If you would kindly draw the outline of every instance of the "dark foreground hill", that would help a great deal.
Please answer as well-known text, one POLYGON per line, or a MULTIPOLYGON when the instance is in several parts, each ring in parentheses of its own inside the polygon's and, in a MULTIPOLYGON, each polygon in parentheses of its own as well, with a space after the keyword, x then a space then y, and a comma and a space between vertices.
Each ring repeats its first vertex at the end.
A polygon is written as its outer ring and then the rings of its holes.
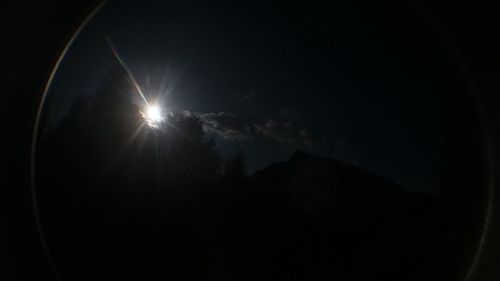
POLYGON ((411 280, 427 260, 430 249, 427 238, 427 223, 430 218, 431 198, 425 194, 406 192, 400 186, 385 178, 350 165, 330 159, 324 159, 301 152, 296 152, 289 161, 275 163, 256 173, 239 188, 232 188, 234 196, 226 206, 217 225, 221 227, 221 238, 225 256, 238 271, 251 280, 263 279, 268 280, 411 280))
POLYGON ((274 163, 250 176, 225 177, 209 182, 190 180, 178 187, 147 185, 121 185, 119 180, 93 189, 73 180, 71 187, 61 178, 61 185, 47 186, 46 195, 41 203, 41 212, 49 243, 55 260, 63 275, 75 280, 136 280, 173 278, 179 280, 416 280, 428 261, 432 246, 427 223, 430 219, 432 201, 427 194, 406 192, 400 186, 385 178, 353 166, 331 159, 325 159, 297 151, 288 161, 274 163), (51 197, 50 194, 60 194, 64 189, 72 194, 73 201, 64 201, 62 197, 51 197))

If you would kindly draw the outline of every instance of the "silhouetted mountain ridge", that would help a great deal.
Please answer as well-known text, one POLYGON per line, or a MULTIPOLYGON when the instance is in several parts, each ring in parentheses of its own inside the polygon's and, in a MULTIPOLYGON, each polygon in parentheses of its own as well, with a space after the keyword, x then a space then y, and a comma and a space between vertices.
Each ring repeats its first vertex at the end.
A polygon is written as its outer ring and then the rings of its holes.
POLYGON ((402 187, 388 179, 349 164, 329 158, 323 158, 297 150, 288 161, 272 163, 236 185, 229 186, 229 190, 235 193, 220 205, 224 205, 218 231, 222 241, 222 251, 235 267, 253 279, 262 274, 269 277, 264 280, 290 280, 285 276, 271 276, 277 272, 288 272, 307 280, 315 272, 339 280, 377 280, 375 276, 379 274, 390 277, 385 280, 400 280, 402 272, 417 261, 426 259, 430 239, 427 235, 430 210, 433 202, 426 193, 407 192, 402 187))
MULTIPOLYGON (((351 223, 382 223, 393 224, 400 223, 412 217, 412 208, 420 205, 420 213, 430 213, 421 209, 430 207, 431 196, 420 192, 407 192, 399 185, 384 177, 349 164, 330 158, 323 158, 298 150, 292 156, 288 161, 276 162, 258 171, 247 180, 252 189, 263 197, 258 200, 262 203, 272 200, 276 202, 284 202, 288 207, 292 206, 308 213, 321 217, 328 217, 351 223)), ((425 221, 425 218, 417 219, 413 217, 412 221, 425 221)))

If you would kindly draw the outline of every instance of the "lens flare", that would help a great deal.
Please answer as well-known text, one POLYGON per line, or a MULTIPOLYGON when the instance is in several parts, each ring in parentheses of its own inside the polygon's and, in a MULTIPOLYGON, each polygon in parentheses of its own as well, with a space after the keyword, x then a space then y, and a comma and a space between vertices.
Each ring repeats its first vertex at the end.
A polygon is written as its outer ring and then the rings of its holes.
POLYGON ((143 111, 140 112, 146 124, 151 128, 156 129, 160 128, 165 119, 160 106, 158 104, 154 104, 149 101, 144 94, 139 84, 132 73, 132 72, 128 66, 119 54, 117 50, 109 38, 107 38, 108 43, 116 59, 124 71, 141 99, 141 103, 143 103, 144 107, 143 111))
POLYGON ((160 106, 155 104, 150 105, 146 106, 145 110, 141 113, 147 125, 152 128, 159 128, 165 119, 164 117, 160 106))

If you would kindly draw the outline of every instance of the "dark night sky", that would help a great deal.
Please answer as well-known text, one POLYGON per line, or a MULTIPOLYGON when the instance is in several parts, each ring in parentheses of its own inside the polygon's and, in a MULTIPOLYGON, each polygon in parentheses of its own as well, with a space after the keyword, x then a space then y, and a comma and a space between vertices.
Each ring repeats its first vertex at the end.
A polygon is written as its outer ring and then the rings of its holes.
POLYGON ((300 149, 324 157, 331 157, 348 162, 390 178, 409 190, 433 191, 438 185, 440 132, 439 127, 439 93, 445 88, 440 79, 447 71, 447 50, 430 25, 425 21, 412 6, 397 2, 383 6, 373 1, 341 1, 328 7, 293 5, 282 6, 253 1, 249 3, 213 2, 209 4, 173 3, 169 1, 110 1, 87 26, 74 43, 62 62, 50 90, 47 106, 49 124, 53 126, 66 113, 75 96, 92 94, 103 78, 116 62, 105 37, 110 39, 127 62, 143 88, 154 92, 165 78, 166 109, 174 111, 186 110, 200 115, 218 127, 208 133, 215 137, 218 150, 227 157, 242 148, 247 158, 249 174, 274 162, 287 160, 295 150, 300 149))

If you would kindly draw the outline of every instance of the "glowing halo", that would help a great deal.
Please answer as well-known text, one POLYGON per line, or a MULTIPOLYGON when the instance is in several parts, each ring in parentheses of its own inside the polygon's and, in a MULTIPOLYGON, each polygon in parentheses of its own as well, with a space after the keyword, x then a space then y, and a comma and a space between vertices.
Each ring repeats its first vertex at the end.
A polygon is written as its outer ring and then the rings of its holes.
POLYGON ((163 116, 162 110, 160 106, 156 104, 150 104, 145 107, 144 112, 141 112, 141 114, 144 119, 144 120, 149 127, 154 128, 159 128, 165 119, 164 114, 163 116))

